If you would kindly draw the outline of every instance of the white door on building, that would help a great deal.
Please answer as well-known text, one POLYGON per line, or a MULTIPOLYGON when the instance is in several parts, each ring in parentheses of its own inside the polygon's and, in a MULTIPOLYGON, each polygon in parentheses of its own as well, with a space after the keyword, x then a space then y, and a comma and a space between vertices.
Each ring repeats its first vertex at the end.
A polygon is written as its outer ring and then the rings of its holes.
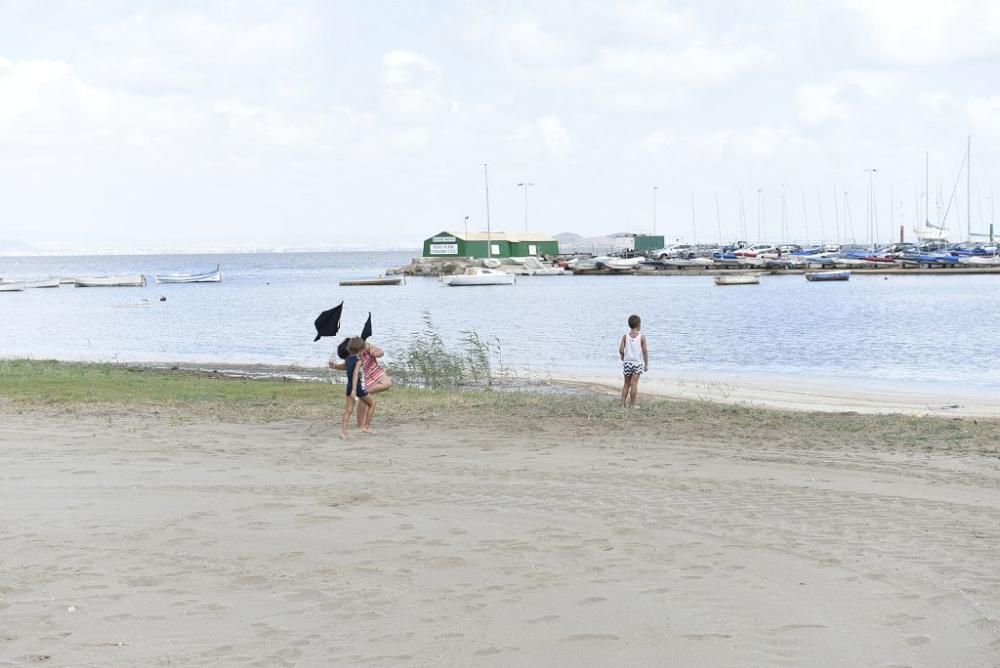
POLYGON ((491 255, 495 256, 500 255, 500 248, 499 244, 491 244, 491 255))
POLYGON ((528 248, 529 254, 530 256, 534 256, 538 255, 537 246, 538 245, 533 244, 529 244, 528 248))

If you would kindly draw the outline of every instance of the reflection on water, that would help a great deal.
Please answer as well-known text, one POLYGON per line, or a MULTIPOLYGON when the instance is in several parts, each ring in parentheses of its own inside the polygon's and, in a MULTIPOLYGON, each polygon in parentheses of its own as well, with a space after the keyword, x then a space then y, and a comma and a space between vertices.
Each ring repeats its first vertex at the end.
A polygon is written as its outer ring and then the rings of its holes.
POLYGON ((34 290, 21 293, 0 293, 0 356, 100 360, 172 360, 323 365, 333 346, 328 340, 312 343, 314 317, 344 299, 344 332, 359 333, 368 311, 372 311, 376 339, 391 357, 422 324, 421 314, 427 310, 448 341, 456 343, 467 330, 499 339, 505 364, 552 375, 571 368, 617 368, 617 345, 630 313, 641 314, 654 366, 692 373, 765 373, 820 378, 904 382, 964 382, 1000 389, 995 352, 1000 341, 1000 312, 992 306, 1000 276, 855 276, 847 283, 809 283, 800 276, 764 276, 759 286, 715 287, 710 277, 571 276, 519 278, 516 286, 448 288, 435 279, 412 278, 400 287, 337 287, 340 278, 370 276, 407 262, 413 253, 340 253, 28 258, 0 258, 0 275, 8 278, 143 273, 151 280, 147 288, 34 290), (153 274, 210 269, 220 263, 225 280, 219 285, 155 285, 153 274))

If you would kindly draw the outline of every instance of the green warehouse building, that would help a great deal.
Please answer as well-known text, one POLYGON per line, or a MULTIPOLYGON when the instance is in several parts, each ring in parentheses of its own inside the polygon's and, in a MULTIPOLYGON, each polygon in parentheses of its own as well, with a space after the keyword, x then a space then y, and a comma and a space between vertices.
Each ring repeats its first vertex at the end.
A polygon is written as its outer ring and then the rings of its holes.
POLYGON ((491 233, 479 232, 463 234, 444 231, 424 240, 423 257, 463 257, 482 258, 533 257, 541 255, 558 255, 558 241, 552 237, 532 232, 516 233, 495 232, 491 233), (492 248, 488 251, 488 243, 492 248))

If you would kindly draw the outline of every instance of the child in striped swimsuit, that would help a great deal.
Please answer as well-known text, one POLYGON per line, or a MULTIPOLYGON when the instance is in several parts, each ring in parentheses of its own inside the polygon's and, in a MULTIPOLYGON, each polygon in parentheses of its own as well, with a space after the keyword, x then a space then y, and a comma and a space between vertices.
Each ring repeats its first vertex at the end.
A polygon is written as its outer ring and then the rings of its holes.
MULTIPOLYGON (((383 350, 369 341, 367 342, 359 355, 363 370, 367 392, 371 399, 371 404, 361 403, 358 407, 358 427, 363 429, 366 425, 370 428, 371 420, 374 416, 375 402, 373 395, 387 390, 392 387, 392 381, 379 360, 384 354, 383 350)), ((342 360, 346 360, 348 356, 347 347, 351 339, 346 337, 337 347, 337 356, 342 360)), ((328 366, 333 369, 346 370, 346 362, 337 362, 331 359, 328 366)))
POLYGON ((342 420, 341 438, 345 440, 348 436, 348 427, 356 400, 368 408, 367 415, 364 421, 360 420, 360 408, 359 412, 359 426, 363 432, 373 433, 370 427, 370 423, 374 413, 374 403, 367 390, 361 361, 359 356, 366 346, 361 338, 351 338, 347 346, 348 357, 345 362, 346 371, 348 376, 346 390, 346 402, 342 420))
POLYGON ((625 408, 626 400, 630 398, 630 407, 634 409, 636 405, 639 379, 642 373, 648 370, 648 353, 646 337, 640 332, 641 326, 641 318, 637 315, 631 315, 628 319, 628 324, 630 331, 623 335, 619 348, 620 357, 623 363, 624 384, 622 390, 620 407, 625 408))

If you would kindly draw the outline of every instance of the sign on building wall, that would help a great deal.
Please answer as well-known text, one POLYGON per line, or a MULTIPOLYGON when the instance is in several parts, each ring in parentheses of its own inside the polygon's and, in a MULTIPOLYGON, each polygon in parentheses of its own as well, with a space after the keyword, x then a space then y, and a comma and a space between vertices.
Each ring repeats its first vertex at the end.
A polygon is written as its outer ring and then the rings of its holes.
POLYGON ((458 243, 432 243, 430 246, 430 255, 458 255, 458 243))
POLYGON ((452 236, 440 236, 432 238, 432 243, 452 243, 456 242, 456 238, 452 236))

